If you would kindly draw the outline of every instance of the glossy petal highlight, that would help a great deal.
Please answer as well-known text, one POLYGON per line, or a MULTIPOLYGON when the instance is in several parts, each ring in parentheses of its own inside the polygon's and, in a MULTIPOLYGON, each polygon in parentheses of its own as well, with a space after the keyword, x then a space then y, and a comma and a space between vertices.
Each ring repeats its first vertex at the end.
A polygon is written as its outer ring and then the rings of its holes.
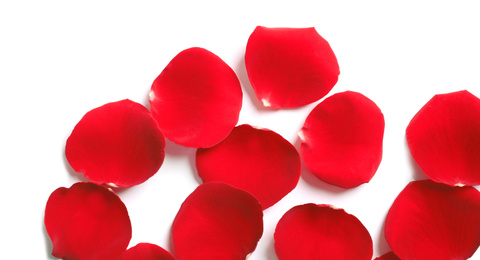
POLYGON ((132 234, 131 225, 127 210, 122 201, 112 192, 102 187, 92 183, 77 183, 68 188, 60 188, 54 191, 50 196, 46 205, 44 222, 47 232, 53 243, 53 250, 52 255, 58 258, 67 259, 86 259, 95 260, 118 259, 128 246, 132 234))
POLYGON ((120 260, 176 260, 176 258, 170 253, 164 249, 156 245, 148 243, 140 243, 135 246, 125 251, 120 260))
POLYGON ((250 36, 247 44, 245 56, 245 64, 249 79, 258 99, 265 105, 273 108, 296 107, 305 105, 316 101, 322 98, 331 90, 338 80, 339 68, 336 57, 327 41, 321 37, 314 28, 270 28, 258 26, 250 36))
POLYGON ((375 103, 360 93, 347 91, 329 97, 315 107, 308 116, 300 133, 302 141, 301 148, 301 155, 306 165, 317 177, 326 182, 344 188, 352 188, 370 181, 380 164, 382 156, 385 121, 382 113, 375 103))
POLYGON ((227 138, 220 143, 213 147, 204 149, 197 149, 196 162, 198 173, 204 182, 218 181, 227 183, 233 186, 247 191, 256 197, 260 202, 264 209, 273 205, 295 188, 299 180, 301 167, 299 155, 294 146, 278 134, 270 130, 255 128, 249 125, 240 125, 235 128, 227 138))

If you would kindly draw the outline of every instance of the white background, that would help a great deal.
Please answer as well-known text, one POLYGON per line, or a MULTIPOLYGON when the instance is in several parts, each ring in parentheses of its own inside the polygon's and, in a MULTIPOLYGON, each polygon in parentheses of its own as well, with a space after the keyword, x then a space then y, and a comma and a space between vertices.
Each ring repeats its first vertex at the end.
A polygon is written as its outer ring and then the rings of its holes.
MULTIPOLYGON (((264 234, 250 260, 276 260, 273 245, 273 232, 278 219, 293 206, 310 202, 332 204, 358 217, 370 232, 374 243, 374 257, 390 251, 383 235, 383 225, 386 214, 395 197, 409 181, 426 178, 411 159, 405 140, 405 129, 413 115, 435 94, 466 89, 480 97, 480 9, 474 1, 400 1, 289 1, 238 1, 232 2, 188 1, 55 1, 0 1, 0 209, 1 259, 51 259, 52 246, 43 225, 44 207, 50 193, 60 186, 68 187, 83 179, 70 168, 64 156, 65 141, 78 120, 88 111, 105 103, 127 98, 148 106, 147 94, 154 79, 174 56, 183 49, 195 46, 206 48, 221 57, 238 74, 245 95, 239 122, 273 129, 298 147, 297 133, 308 113, 319 102, 297 109, 270 111, 261 109, 254 96, 245 71, 243 58, 248 37, 257 25, 273 27, 314 27, 331 45, 337 56, 341 72, 338 83, 329 95, 347 90, 359 91, 376 102, 383 112, 386 120, 383 161, 371 182, 350 190, 344 190, 325 184, 304 169, 298 187, 278 203, 264 212, 264 234)), ((140 242, 150 242, 171 250, 170 227, 180 205, 199 183, 194 167, 194 149, 182 147, 169 142, 166 148, 167 157, 159 173, 143 184, 118 193, 128 208, 133 228, 132 246, 140 242)))

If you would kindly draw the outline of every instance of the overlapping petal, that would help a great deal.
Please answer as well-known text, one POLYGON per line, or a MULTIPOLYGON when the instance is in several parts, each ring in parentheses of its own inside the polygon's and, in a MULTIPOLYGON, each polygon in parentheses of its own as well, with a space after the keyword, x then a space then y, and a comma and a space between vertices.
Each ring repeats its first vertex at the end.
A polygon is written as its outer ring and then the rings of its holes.
POLYGON ((252 86, 258 99, 266 106, 276 108, 303 106, 318 100, 327 94, 337 82, 339 73, 339 67, 335 54, 326 40, 319 35, 315 28, 270 28, 258 26, 250 36, 246 48, 245 59, 246 69, 252 86))
POLYGON ((413 157, 420 167, 429 178, 437 182, 443 183, 454 186, 475 185, 480 185, 480 99, 467 91, 459 91, 446 94, 442 94, 436 95, 416 114, 407 127, 406 134, 409 148, 413 157))
POLYGON ((263 232, 263 215, 262 208, 257 199, 247 192, 233 187, 227 184, 218 182, 210 182, 201 185, 185 200, 176 216, 172 226, 172 236, 176 254, 179 260, 186 260, 195 259, 199 260, 222 259, 233 259, 244 260, 255 248, 263 232))
POLYGON ((373 255, 373 249, 372 240, 368 231, 356 217, 347 213, 342 209, 338 209, 328 205, 306 204, 294 207, 287 212, 280 220, 277 225, 274 236, 275 240, 275 250, 279 260, 289 260, 293 259, 302 260, 320 259, 331 260, 371 260, 373 255))
POLYGON ((198 173, 204 182, 218 181, 225 182, 233 186, 247 191, 256 197, 260 202, 264 209, 273 205, 294 189, 299 180, 301 167, 300 162, 300 158, 294 146, 278 134, 270 130, 266 129, 255 128, 249 125, 240 125, 235 128, 227 138, 220 143, 213 147, 204 149, 197 149, 196 162, 198 173))
POLYGON ((53 243, 53 250, 52 255, 58 258, 67 259, 84 259, 95 260, 118 259, 126 249, 131 238, 132 232, 130 221, 126 207, 117 195, 107 189, 92 183, 77 183, 68 188, 60 188, 54 191, 50 196, 46 205, 44 222, 47 231, 53 243))
POLYGON ((393 251, 401 260, 426 260, 434 259, 439 260, 466 259, 470 258, 480 245, 480 192, 472 187, 454 187, 434 182, 430 180, 410 182, 398 196, 388 212, 385 225, 385 236, 393 251))
POLYGON ((117 187, 129 187, 142 183, 155 174, 163 163, 164 157, 165 138, 147 108, 140 104, 126 99, 121 101, 109 103, 94 109, 85 114, 75 127, 67 141, 65 150, 66 158, 74 170, 82 173, 91 181, 98 184, 107 184, 117 187))
POLYGON ((162 131, 168 139, 178 144, 190 147, 211 147, 225 138, 237 124, 242 103, 242 93, 240 83, 234 71, 222 60, 218 56, 203 48, 194 47, 183 51, 173 58, 153 83, 150 94, 150 101, 152 113, 162 131))
POLYGON ((156 245, 149 243, 140 243, 135 246, 125 251, 120 260, 176 260, 176 258, 170 253, 164 249, 156 245))
POLYGON ((352 188, 364 183, 369 182, 374 175, 382 159, 383 141, 385 122, 382 112, 375 103, 360 93, 347 91, 330 96, 316 106, 308 116, 302 129, 299 133, 302 142, 301 147, 301 155, 306 165, 317 177, 326 182, 344 188, 352 188))

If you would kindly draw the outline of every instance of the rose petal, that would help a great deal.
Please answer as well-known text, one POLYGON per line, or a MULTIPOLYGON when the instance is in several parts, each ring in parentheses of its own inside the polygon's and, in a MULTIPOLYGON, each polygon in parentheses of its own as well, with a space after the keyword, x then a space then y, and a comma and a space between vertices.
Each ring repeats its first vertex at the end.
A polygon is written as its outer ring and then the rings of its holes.
POLYGON ((360 93, 348 91, 333 95, 317 105, 308 116, 302 129, 299 134, 302 142, 301 147, 301 155, 306 165, 317 177, 326 182, 344 188, 352 188, 364 183, 369 182, 374 175, 381 161, 385 121, 382 113, 375 103, 360 93))
POLYGON ((257 200, 247 192, 233 187, 224 183, 210 182, 201 185, 184 201, 173 223, 172 234, 174 246, 178 259, 194 259, 198 260, 207 259, 246 259, 247 255, 253 252, 263 232, 263 214, 261 206, 257 200))
POLYGON ((404 260, 414 259, 418 260, 427 259, 445 260, 458 259, 469 259, 480 245, 480 192, 472 187, 453 187, 428 180, 410 182, 396 199, 388 212, 385 225, 385 234, 387 241, 397 256, 404 260))
POLYGON ((413 157, 420 167, 429 178, 437 182, 459 186, 480 184, 480 99, 479 99, 467 91, 460 91, 447 94, 436 95, 416 114, 407 127, 406 134, 409 148, 413 157))
POLYGON ((337 60, 328 42, 319 35, 315 28, 270 28, 257 26, 249 38, 246 49, 245 58, 245 64, 249 79, 258 99, 263 102, 264 106, 277 108, 302 106, 316 101, 322 98, 331 90, 338 80, 339 68, 337 60))
POLYGON ((277 133, 267 129, 254 128, 249 125, 242 125, 236 127, 227 138, 220 143, 213 147, 204 149, 198 149, 196 155, 196 162, 198 173, 204 182, 218 181, 227 183, 233 186, 247 191, 257 198, 265 209, 273 205, 294 189, 299 180, 301 167, 299 155, 294 146, 277 133))
POLYGON ((398 258, 399 257, 394 254, 396 253, 390 252, 385 254, 380 257, 375 258, 375 260, 400 260, 402 259, 398 258))
POLYGON ((135 246, 125 251, 120 260, 177 260, 174 256, 164 249, 156 245, 148 243, 140 243, 135 246))
POLYGON ((82 173, 91 181, 98 184, 108 184, 115 187, 130 187, 144 182, 158 171, 164 160, 165 139, 148 110, 142 105, 129 100, 116 101, 94 109, 85 114, 75 127, 67 141, 65 151, 66 157, 74 170, 82 173))
POLYGON ((92 183, 77 183, 68 188, 59 188, 52 193, 49 198, 46 207, 44 220, 46 229, 53 243, 53 250, 52 255, 58 258, 67 259, 89 259, 91 260, 118 259, 127 247, 131 238, 132 231, 130 221, 126 207, 117 195, 107 189, 92 183))
POLYGON ((338 209, 328 205, 307 204, 294 207, 287 212, 280 220, 277 225, 274 236, 275 240, 275 250, 279 260, 289 260, 293 259, 304 260, 316 259, 349 260, 353 259, 358 260, 366 259, 371 260, 373 253, 373 244, 369 233, 360 221, 354 216, 347 213, 342 209, 338 209))
POLYGON ((220 58, 207 50, 195 47, 183 51, 174 57, 153 83, 150 94, 150 100, 152 113, 166 137, 175 143, 191 147, 210 147, 224 139, 231 131, 237 123, 242 103, 242 93, 239 81, 233 70, 220 58))

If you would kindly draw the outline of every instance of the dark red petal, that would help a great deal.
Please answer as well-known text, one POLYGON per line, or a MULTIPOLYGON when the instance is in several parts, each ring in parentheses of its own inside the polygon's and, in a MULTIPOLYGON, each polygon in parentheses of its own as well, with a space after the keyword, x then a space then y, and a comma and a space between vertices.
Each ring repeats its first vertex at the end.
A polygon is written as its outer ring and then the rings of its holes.
POLYGON ((237 123, 242 103, 242 93, 239 81, 233 70, 220 58, 207 50, 196 47, 182 51, 174 57, 153 83, 150 94, 150 100, 152 113, 166 137, 175 143, 191 147, 210 147, 224 139, 231 131, 237 123))
POLYGON ((420 167, 429 178, 437 182, 443 183, 454 186, 475 185, 480 185, 480 99, 479 99, 467 91, 460 91, 447 94, 436 95, 416 114, 407 127, 406 134, 409 148, 413 157, 420 167))
POLYGON ((316 101, 322 98, 331 90, 338 80, 339 70, 337 59, 328 42, 319 35, 315 28, 269 28, 258 26, 250 36, 246 47, 245 62, 249 79, 258 99, 263 102, 264 106, 277 108, 302 106, 316 101))
POLYGON ((132 233, 131 224, 126 207, 117 195, 107 189, 92 183, 77 183, 68 188, 59 188, 52 193, 49 198, 46 207, 44 220, 46 229, 53 243, 53 250, 52 255, 58 258, 67 259, 86 259, 93 260, 118 259, 128 246, 132 233))
POLYGON ((390 252, 385 254, 380 257, 375 258, 375 260, 400 260, 402 259, 398 258, 399 257, 394 254, 396 253, 390 252))
POLYGON ((65 151, 66 157, 74 170, 82 173, 91 181, 98 184, 106 184, 116 187, 129 187, 142 183, 155 174, 163 163, 164 157, 165 138, 157 126, 155 121, 147 109, 142 105, 129 100, 116 101, 94 109, 85 114, 75 127, 67 141, 65 151))
POLYGON ((225 183, 211 182, 200 185, 183 203, 172 225, 172 236, 175 249, 178 259, 183 260, 194 259, 198 260, 223 259, 245 259, 255 248, 263 232, 263 214, 261 206, 255 197, 247 192, 233 187, 225 183))
POLYGON ((435 260, 467 259, 471 257, 480 244, 480 192, 472 187, 454 187, 434 182, 430 180, 410 182, 398 196, 390 209, 386 219, 385 228, 385 234, 387 241, 397 256, 404 260, 414 259, 418 260, 437 259, 435 260))
POLYGON ((280 220, 277 225, 274 236, 275 240, 275 250, 279 260, 289 260, 293 259, 302 260, 318 259, 347 260, 356 259, 354 260, 372 259, 373 251, 373 247, 372 240, 368 231, 356 217, 347 213, 342 209, 338 209, 328 205, 306 204, 294 207, 287 212, 280 220))
POLYGON ((370 181, 380 164, 382 157, 383 138, 385 123, 383 115, 375 103, 360 93, 349 91, 333 95, 317 105, 308 116, 302 129, 299 133, 301 141, 301 155, 306 165, 317 177, 326 182, 344 188, 352 188, 370 181))
POLYGON ((265 209, 273 205, 295 188, 299 180, 301 168, 299 155, 294 146, 277 133, 267 129, 254 128, 249 125, 242 125, 236 127, 227 138, 220 143, 213 147, 204 149, 198 149, 196 155, 196 162, 198 173, 204 182, 218 181, 227 183, 233 186, 247 191, 256 197, 265 209))
POLYGON ((170 253, 164 249, 156 245, 148 243, 140 243, 135 246, 125 251, 120 260, 176 260, 176 258, 170 253))

